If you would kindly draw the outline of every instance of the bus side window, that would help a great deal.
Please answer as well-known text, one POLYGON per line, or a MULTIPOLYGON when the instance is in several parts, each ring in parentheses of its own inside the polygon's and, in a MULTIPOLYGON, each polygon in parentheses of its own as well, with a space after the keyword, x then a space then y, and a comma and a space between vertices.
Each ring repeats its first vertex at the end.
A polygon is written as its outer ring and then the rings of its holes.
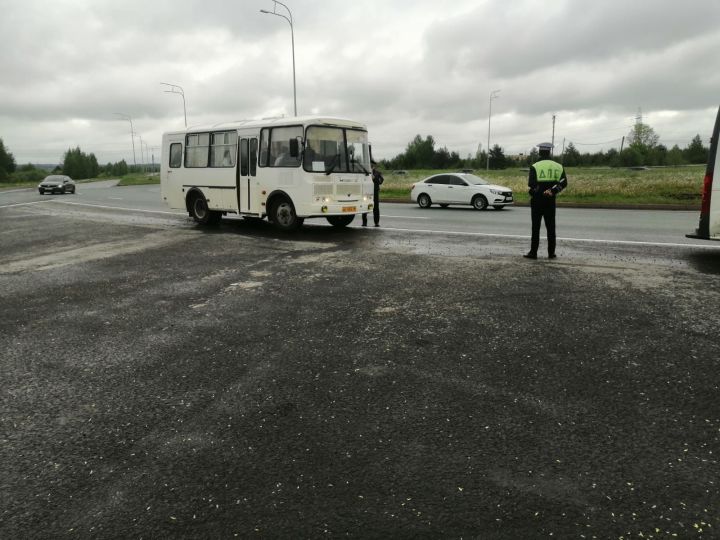
POLYGON ((267 161, 268 157, 269 141, 269 129, 265 128, 261 130, 260 141, 260 146, 259 167, 267 167, 268 165, 267 161))
POLYGON ((169 167, 173 168, 177 168, 181 167, 182 161, 182 143, 173 143, 170 145, 169 160, 169 167))
POLYGON ((210 167, 235 167, 237 145, 237 133, 233 132, 220 132, 211 134, 210 159, 210 167))
POLYGON ((240 174, 244 177, 248 175, 248 139, 244 138, 240 142, 240 174))
POLYGON ((258 149, 258 139, 253 137, 250 141, 250 176, 256 176, 257 161, 258 149))
POLYGON ((269 165, 275 167, 296 167, 300 165, 300 159, 299 155, 291 156, 290 149, 290 141, 302 137, 302 126, 291 126, 289 127, 276 127, 272 129, 271 134, 269 165))
POLYGON ((210 133, 199 133, 197 134, 189 134, 186 139, 185 168, 203 168, 208 166, 209 146, 210 133))

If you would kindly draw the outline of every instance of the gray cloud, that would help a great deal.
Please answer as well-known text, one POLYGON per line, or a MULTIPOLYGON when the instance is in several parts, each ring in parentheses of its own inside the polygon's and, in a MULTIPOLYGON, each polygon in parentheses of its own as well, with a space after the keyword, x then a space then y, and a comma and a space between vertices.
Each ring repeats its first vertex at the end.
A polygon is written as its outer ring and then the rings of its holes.
MULTIPOLYGON (((626 133, 639 106, 662 137, 680 141, 706 129, 703 119, 717 105, 720 76, 713 68, 720 43, 720 4, 715 0, 634 2, 577 0, 560 2, 459 0, 445 5, 430 0, 348 3, 325 0, 286 0, 294 15, 299 112, 341 115, 368 123, 376 155, 387 158, 401 151, 415 134, 433 134, 438 142, 464 155, 486 145, 489 91, 500 88, 500 97, 493 102, 492 141, 516 153, 547 137, 551 114, 557 113, 557 136, 592 143, 621 138, 626 133)), ((183 127, 181 97, 163 92, 160 81, 182 85, 186 93, 188 122, 198 124, 292 113, 292 73, 289 26, 283 19, 258 13, 260 9, 272 9, 272 0, 173 0, 111 2, 81 1, 0 0, 3 13, 0 29, 0 136, 19 161, 59 160, 66 148, 77 145, 96 153, 102 162, 128 157, 130 127, 112 113, 131 114, 136 131, 155 147, 163 131, 183 127)))

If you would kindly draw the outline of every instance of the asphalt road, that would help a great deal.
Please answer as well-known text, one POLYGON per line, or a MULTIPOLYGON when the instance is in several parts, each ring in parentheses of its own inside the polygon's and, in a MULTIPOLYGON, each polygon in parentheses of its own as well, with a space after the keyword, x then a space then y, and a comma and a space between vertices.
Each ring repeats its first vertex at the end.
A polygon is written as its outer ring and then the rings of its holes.
MULTIPOLYGON (((126 200, 99 204, 86 193, 106 188, 80 186, 79 195, 31 200, 26 192, 0 194, 0 380, 0 538, 230 537, 507 538, 717 537, 720 529, 719 465, 720 245, 682 245, 686 227, 664 240, 563 239, 557 261, 521 259, 528 235, 435 231, 433 226, 394 226, 389 216, 380 228, 336 230, 312 223, 294 235, 280 235, 265 223, 230 219, 216 229, 200 229, 184 216, 151 205, 131 207, 126 200)), ((454 211, 458 215, 497 219, 527 215, 522 208, 493 213, 454 211)))
MULTIPOLYGON (((558 232, 561 240, 584 241, 590 243, 638 243, 707 246, 706 242, 684 238, 684 234, 694 230, 698 221, 698 211, 624 210, 561 208, 558 215, 558 232)), ((525 207, 508 207, 501 211, 489 210, 480 213, 468 206, 453 206, 443 209, 435 206, 430 209, 421 209, 415 204, 381 203, 383 227, 387 230, 429 232, 453 232, 479 236, 492 235, 501 238, 527 239, 529 234, 529 209, 525 207)), ((78 204, 111 209, 130 209, 171 215, 184 216, 184 212, 168 209, 161 199, 159 185, 116 187, 116 181, 104 181, 78 185, 77 195, 56 196, 40 195, 34 189, 0 192, 0 207, 16 204, 37 203, 50 200, 63 204, 78 204)), ((308 224, 327 225, 324 219, 308 220, 308 224)), ((361 226, 358 217, 351 226, 361 226)))

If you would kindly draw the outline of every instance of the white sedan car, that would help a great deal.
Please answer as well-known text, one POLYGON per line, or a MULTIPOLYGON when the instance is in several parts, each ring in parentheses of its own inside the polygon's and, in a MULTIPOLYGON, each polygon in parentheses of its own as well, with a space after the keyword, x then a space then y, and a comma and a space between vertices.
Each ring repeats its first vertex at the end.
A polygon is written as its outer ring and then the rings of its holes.
POLYGON ((443 207, 453 204, 470 205, 479 210, 483 210, 490 206, 498 210, 513 204, 513 194, 511 189, 503 186, 495 185, 473 174, 461 173, 444 173, 431 176, 420 182, 413 184, 410 198, 422 208, 428 208, 433 204, 438 204, 443 207))

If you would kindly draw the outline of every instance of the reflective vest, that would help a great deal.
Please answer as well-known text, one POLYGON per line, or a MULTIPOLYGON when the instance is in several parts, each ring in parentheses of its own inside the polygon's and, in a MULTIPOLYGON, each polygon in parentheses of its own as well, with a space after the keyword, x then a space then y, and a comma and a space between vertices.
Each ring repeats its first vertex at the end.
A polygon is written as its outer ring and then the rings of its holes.
POLYGON ((551 160, 543 160, 532 165, 536 172, 537 182, 559 182, 563 172, 563 166, 556 162, 551 160))

